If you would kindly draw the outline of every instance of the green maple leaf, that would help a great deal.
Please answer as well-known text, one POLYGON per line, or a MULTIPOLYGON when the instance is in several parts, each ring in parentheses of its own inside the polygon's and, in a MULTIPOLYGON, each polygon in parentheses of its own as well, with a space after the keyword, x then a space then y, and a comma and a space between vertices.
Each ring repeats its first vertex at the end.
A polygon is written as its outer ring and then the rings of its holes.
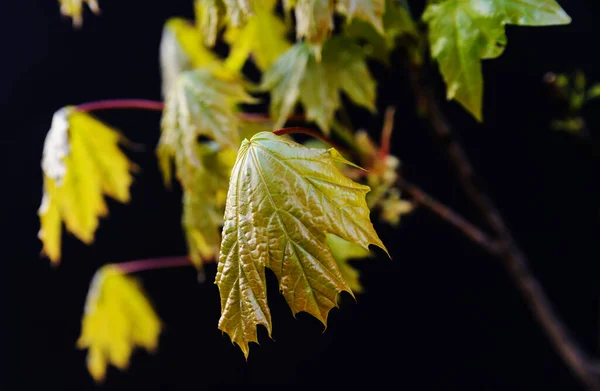
MULTIPOLYGON (((298 41, 303 38, 308 42, 316 45, 320 48, 321 45, 330 34, 334 27, 333 19, 334 11, 334 2, 330 0, 297 0, 293 3, 296 19, 296 33, 298 41)), ((287 9, 291 5, 286 5, 287 9)))
POLYGON ((418 36, 418 32, 415 24, 407 9, 394 0, 386 0, 385 5, 385 11, 382 18, 383 22, 383 33, 375 28, 373 24, 365 20, 356 18, 352 19, 345 27, 344 32, 345 35, 365 41, 365 52, 368 56, 389 65, 389 55, 396 47, 396 42, 398 38, 406 35, 418 36))
MULTIPOLYGON (((190 162, 196 162, 193 146, 198 136, 205 136, 215 141, 223 148, 237 149, 239 145, 239 135, 238 130, 239 124, 237 104, 242 103, 252 103, 256 100, 246 93, 241 83, 234 80, 227 80, 217 77, 214 72, 208 69, 200 69, 181 73, 173 87, 166 96, 165 105, 162 121, 162 135, 159 144, 166 146, 176 144, 180 137, 183 150, 190 162)), ((174 145, 173 150, 178 148, 174 145)))
POLYGON ((266 295, 265 268, 271 269, 278 278, 280 289, 294 314, 304 310, 325 324, 330 310, 336 306, 336 296, 342 291, 353 292, 343 276, 326 239, 326 234, 333 234, 367 249, 371 243, 385 250, 371 223, 365 197, 370 187, 353 182, 343 175, 335 165, 336 161, 351 164, 333 149, 328 150, 307 148, 269 132, 262 132, 242 143, 233 169, 228 191, 222 241, 216 281, 220 291, 222 310, 218 328, 225 332, 240 346, 247 358, 250 342, 257 342, 257 327, 262 324, 271 334, 271 318, 266 295))
POLYGON ((327 134, 335 112, 341 106, 340 91, 344 92, 357 104, 375 112, 376 85, 366 65, 364 52, 352 39, 345 37, 335 37, 325 43, 322 53, 322 60, 318 61, 314 46, 303 42, 295 44, 276 61, 264 74, 261 89, 271 91, 270 113, 275 120, 275 127, 282 127, 298 101, 304 106, 307 119, 315 121, 327 134))
POLYGON ((194 264, 200 269, 203 262, 214 261, 219 252, 221 238, 220 233, 223 222, 223 215, 230 174, 236 155, 235 151, 230 149, 220 150, 215 143, 196 144, 197 157, 201 165, 180 167, 180 170, 185 170, 188 177, 181 181, 183 188, 183 203, 182 224, 184 229, 190 257, 194 264))
POLYGON ((327 242, 344 278, 354 293, 361 293, 365 290, 360 282, 360 276, 359 271, 348 262, 366 258, 372 256, 372 253, 368 250, 354 243, 345 240, 335 235, 329 234, 327 236, 327 242))
POLYGON ((337 11, 346 15, 349 24, 355 17, 361 19, 371 24, 379 33, 384 34, 383 15, 385 11, 386 0, 338 0, 337 5, 337 11))
POLYGON ((429 24, 429 37, 432 57, 439 63, 441 73, 447 85, 447 99, 457 99, 477 120, 482 121, 483 80, 480 60, 495 58, 501 54, 506 44, 505 25, 510 24, 538 26, 570 23, 570 18, 554 0, 447 0, 443 2, 429 5, 423 15, 423 20, 429 24))

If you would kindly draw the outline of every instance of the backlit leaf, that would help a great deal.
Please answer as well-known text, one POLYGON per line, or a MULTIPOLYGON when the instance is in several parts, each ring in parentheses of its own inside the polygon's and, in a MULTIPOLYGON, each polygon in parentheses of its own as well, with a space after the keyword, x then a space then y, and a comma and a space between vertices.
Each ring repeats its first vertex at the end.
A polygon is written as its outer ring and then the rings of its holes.
POLYGON ((157 149, 160 167, 167 185, 171 184, 172 166, 174 162, 176 175, 183 189, 183 210, 182 223, 185 233, 190 257, 198 269, 202 268, 203 263, 215 259, 218 253, 221 239, 220 232, 229 177, 235 158, 235 152, 239 145, 239 135, 248 125, 238 117, 237 103, 253 101, 238 82, 221 80, 208 70, 187 71, 181 75, 175 87, 167 97, 162 123, 162 130, 157 149), (197 139, 202 134, 214 140, 209 142, 199 143, 197 139))
POLYGON ((261 71, 265 70, 273 64, 277 58, 291 46, 286 37, 287 30, 286 26, 282 20, 272 13, 272 9, 257 6, 254 12, 249 18, 245 26, 240 28, 229 27, 225 35, 225 41, 231 45, 230 52, 224 65, 233 72, 240 72, 248 57, 252 56, 253 60, 261 71))
POLYGON ((42 165, 44 176, 44 195, 38 212, 41 225, 39 236, 43 244, 43 251, 53 263, 59 263, 60 257, 61 220, 65 223, 67 229, 86 244, 92 243, 100 218, 109 214, 103 195, 107 195, 120 202, 127 203, 130 198, 129 188, 133 180, 130 172, 134 167, 119 148, 118 143, 124 140, 120 134, 88 114, 77 110, 73 107, 65 107, 55 113, 44 146, 42 165))
POLYGON ((183 167, 182 170, 189 170, 190 179, 184 177, 181 182, 183 189, 183 211, 182 222, 185 232, 190 257, 197 268, 201 269, 203 263, 216 260, 219 250, 221 239, 221 228, 223 224, 223 216, 226 197, 231 170, 235 161, 236 153, 232 149, 221 150, 213 143, 197 144, 197 155, 200 165, 183 167))
POLYGON ((343 175, 335 166, 336 162, 348 162, 335 150, 311 149, 268 132, 262 132, 243 142, 233 169, 228 191, 222 242, 216 281, 220 291, 222 310, 218 328, 229 334, 233 342, 238 344, 247 357, 249 350, 249 342, 257 342, 257 325, 263 325, 271 334, 271 318, 266 296, 265 267, 271 269, 278 278, 280 289, 294 314, 304 310, 325 324, 330 310, 336 306, 336 296, 342 291, 352 292, 339 267, 327 243, 326 234, 333 234, 367 249, 370 244, 386 249, 372 226, 365 197, 370 188, 354 182, 343 175))
POLYGON ((261 89, 271 91, 270 113, 275 120, 275 128, 281 127, 292 112, 298 100, 304 107, 306 118, 316 122, 327 134, 336 110, 341 106, 340 91, 344 92, 357 104, 375 112, 375 103, 376 85, 366 66, 364 53, 360 47, 350 39, 345 37, 335 37, 324 44, 322 55, 322 61, 317 61, 314 47, 305 43, 297 43, 281 56, 264 74, 261 89))
POLYGON ((195 0, 194 5, 196 24, 202 35, 204 44, 211 48, 215 44, 220 26, 221 14, 224 14, 224 7, 221 0, 195 0))
MULTIPOLYGON (((248 19, 254 12, 254 4, 255 0, 223 0, 226 8, 227 17, 230 22, 234 27, 238 27, 242 26, 246 23, 248 19)), ((258 0, 259 4, 262 1, 269 1, 267 0, 258 0)))
POLYGON ((377 30, 372 24, 364 20, 355 18, 344 28, 344 34, 348 36, 366 41, 365 48, 365 52, 368 56, 376 59, 384 63, 389 63, 389 56, 396 46, 396 42, 398 38, 406 35, 418 36, 418 32, 416 26, 407 9, 400 5, 398 1, 392 0, 386 0, 385 5, 385 12, 382 17, 384 30, 383 34, 377 30))
POLYGON ((83 5, 87 4, 92 12, 97 14, 101 11, 96 0, 59 0, 60 7, 60 11, 62 15, 72 18, 74 26, 79 27, 83 24, 83 5))
POLYGON ((570 18, 554 0, 448 0, 438 3, 429 5, 423 15, 423 20, 429 24, 429 36, 432 57, 438 61, 442 75, 447 85, 447 99, 457 99, 477 120, 482 121, 483 80, 480 60, 495 58, 501 54, 506 44, 505 25, 512 24, 536 26, 562 24, 570 23, 570 18))
POLYGON ((338 0, 336 4, 338 13, 339 12, 346 15, 348 23, 352 21, 355 17, 361 19, 373 25, 377 31, 384 35, 383 21, 382 17, 385 11, 386 0, 338 0))
POLYGON ((314 44, 319 48, 322 44, 329 36, 334 27, 333 21, 334 7, 334 0, 296 0, 294 7, 296 19, 296 35, 299 40, 303 38, 309 43, 314 44))
POLYGON ((163 31, 159 50, 162 80, 162 92, 164 97, 174 84, 177 78, 182 72, 194 69, 200 67, 216 67, 220 66, 220 61, 216 55, 202 44, 203 40, 202 35, 198 29, 187 20, 180 18, 171 18, 165 24, 163 31))
POLYGON ((122 370, 128 367, 131 354, 135 347, 141 347, 153 352, 157 346, 161 328, 161 322, 145 295, 139 283, 134 279, 126 275, 116 266, 108 265, 100 269, 94 277, 87 296, 82 324, 81 334, 77 342, 78 349, 88 349, 87 361, 88 371, 97 382, 104 379, 109 363, 122 370))
POLYGON ((183 72, 178 78, 174 86, 169 92, 166 98, 162 121, 162 129, 161 144, 176 145, 180 143, 188 160, 193 164, 197 164, 194 149, 195 142, 199 136, 205 136, 215 141, 223 148, 237 149, 239 145, 238 127, 239 123, 237 105, 241 103, 251 103, 255 101, 244 89, 240 81, 232 80, 225 80, 209 70, 199 69, 198 70, 183 72))
POLYGON ((339 267, 343 277, 354 293, 362 293, 364 289, 360 281, 360 276, 359 271, 352 266, 349 262, 366 258, 372 256, 372 253, 368 250, 356 244, 343 239, 335 235, 329 234, 327 236, 327 243, 339 267))

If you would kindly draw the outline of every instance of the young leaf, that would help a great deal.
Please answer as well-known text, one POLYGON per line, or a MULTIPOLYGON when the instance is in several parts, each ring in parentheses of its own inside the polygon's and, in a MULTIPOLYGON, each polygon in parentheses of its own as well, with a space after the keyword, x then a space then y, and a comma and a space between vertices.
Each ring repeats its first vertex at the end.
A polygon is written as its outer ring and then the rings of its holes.
MULTIPOLYGON (((226 7, 227 17, 232 26, 237 27, 243 26, 247 21, 249 17, 253 14, 254 10, 254 4, 255 0, 223 0, 226 7)), ((264 2, 269 0, 260 0, 258 2, 264 2)))
POLYGON ((386 0, 339 0, 336 4, 338 13, 339 12, 346 15, 348 24, 355 18, 361 19, 371 24, 379 33, 384 34, 383 20, 382 17, 385 11, 386 0))
POLYGON ((406 35, 418 36, 418 32, 416 26, 407 9, 400 5, 398 1, 390 0, 386 0, 385 5, 385 12, 382 17, 383 23, 384 34, 376 30, 373 25, 361 19, 353 19, 350 24, 347 24, 344 30, 344 34, 348 36, 366 41, 365 50, 365 54, 386 64, 389 64, 389 55, 395 49, 397 39, 406 35))
POLYGON ((368 250, 356 244, 343 239, 335 235, 329 234, 326 237, 328 245, 339 267, 343 277, 354 293, 363 293, 364 289, 360 281, 360 276, 359 271, 352 266, 349 261, 357 260, 373 256, 372 253, 368 250))
POLYGON ((99 14, 100 10, 98 5, 97 0, 59 0, 61 14, 68 17, 71 17, 73 21, 73 25, 76 27, 81 27, 83 20, 82 16, 83 12, 83 4, 87 3, 90 9, 93 13, 99 14))
POLYGON ((91 284, 86 301, 81 333, 76 346, 81 349, 88 349, 87 362, 88 371, 97 382, 103 380, 109 363, 122 370, 127 368, 133 349, 138 346, 153 352, 157 346, 161 328, 161 322, 145 295, 139 283, 134 279, 123 274, 117 266, 107 265, 97 271, 91 284))
POLYGON ((220 59, 208 49, 202 45, 202 35, 199 30, 188 21, 181 18, 171 18, 165 23, 160 44, 159 51, 162 80, 162 93, 164 97, 173 86, 177 78, 182 72, 194 69, 200 67, 220 67, 220 59))
POLYGON ((193 148, 199 135, 205 136, 215 141, 223 148, 237 149, 239 145, 237 103, 252 103, 256 100, 246 93, 241 83, 235 80, 225 80, 209 70, 203 69, 184 72, 178 77, 173 89, 169 91, 165 101, 165 108, 163 114, 161 144, 176 144, 181 137, 181 146, 189 161, 193 164, 197 164, 193 148))
POLYGON ((297 43, 281 56, 264 75, 261 88, 271 91, 270 113, 275 120, 275 127, 281 127, 292 112, 297 101, 301 102, 305 109, 307 119, 314 120, 327 134, 335 112, 341 105, 339 94, 340 90, 345 92, 354 102, 375 112, 375 103, 376 85, 366 66, 364 53, 360 47, 350 39, 345 37, 335 37, 325 43, 322 54, 322 60, 318 62, 315 54, 314 47, 305 43, 297 43))
POLYGON ((222 0, 195 0, 194 5, 194 10, 196 22, 196 26, 199 30, 203 39, 204 44, 210 47, 214 46, 220 25, 221 15, 224 11, 222 0))
POLYGON ((236 154, 233 150, 219 150, 214 143, 196 145, 198 160, 202 163, 198 166, 179 167, 180 170, 188 170, 189 179, 181 177, 181 183, 184 190, 182 223, 184 228, 190 257, 197 268, 201 269, 204 262, 214 261, 218 255, 221 239, 221 228, 223 224, 223 216, 226 197, 231 170, 235 162, 236 154))
POLYGON ((67 229, 86 244, 92 243, 100 218, 108 213, 104 198, 105 194, 125 204, 130 200, 129 188, 133 180, 130 172, 134 167, 118 147, 118 143, 123 140, 121 135, 86 113, 78 111, 73 107, 65 107, 55 113, 44 146, 42 165, 44 176, 44 193, 38 213, 41 225, 39 236, 43 244, 43 251, 53 263, 58 263, 60 259, 61 220, 65 223, 67 229))
POLYGON ((326 235, 333 234, 367 249, 371 243, 385 250, 371 223, 365 197, 369 188, 345 177, 335 166, 336 162, 348 162, 335 150, 311 149, 268 132, 262 132, 242 143, 233 169, 228 191, 222 241, 216 281, 220 291, 222 310, 218 328, 229 334, 233 342, 238 344, 247 357, 249 350, 249 342, 257 342, 257 325, 263 325, 271 334, 271 319, 266 297, 265 267, 272 269, 279 281, 280 289, 294 314, 304 310, 325 324, 330 309, 336 306, 336 295, 342 291, 352 292, 327 244, 326 235))
POLYGON ((270 67, 282 53, 289 49, 290 45, 286 38, 287 28, 283 21, 272 13, 272 8, 256 7, 254 13, 249 17, 247 22, 244 27, 240 28, 230 27, 225 34, 225 41, 231 45, 230 52, 225 62, 225 66, 232 71, 237 73, 241 70, 247 59, 251 54, 259 69, 263 71, 270 67))
POLYGON ((506 44, 505 25, 510 24, 539 26, 543 25, 566 24, 570 22, 570 18, 554 0, 447 0, 440 3, 430 4, 423 15, 423 20, 429 24, 429 36, 432 57, 438 61, 442 75, 447 85, 447 99, 457 99, 477 120, 482 121, 483 80, 480 60, 495 58, 501 54, 506 44))
POLYGON ((298 41, 303 38, 309 43, 315 44, 319 50, 322 44, 329 36, 333 28, 334 1, 330 0, 296 0, 294 5, 295 9, 296 23, 296 33, 298 41))

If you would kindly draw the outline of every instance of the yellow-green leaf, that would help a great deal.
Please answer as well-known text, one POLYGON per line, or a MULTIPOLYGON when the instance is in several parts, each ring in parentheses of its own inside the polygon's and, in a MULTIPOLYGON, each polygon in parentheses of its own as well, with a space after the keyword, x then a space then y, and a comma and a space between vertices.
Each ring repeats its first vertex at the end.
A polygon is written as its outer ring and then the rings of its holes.
POLYGON ((88 114, 77 110, 73 107, 65 107, 55 113, 44 146, 42 165, 44 176, 44 195, 38 212, 41 225, 39 236, 43 244, 43 251, 53 263, 59 263, 60 257, 61 220, 65 223, 67 229, 86 244, 92 243, 99 223, 99 218, 107 215, 108 211, 104 198, 107 195, 123 203, 127 203, 130 198, 129 189, 133 179, 130 173, 134 166, 118 147, 118 142, 124 140, 120 134, 88 114))
POLYGON ((211 47, 215 44, 220 26, 221 16, 224 12, 224 7, 221 0, 195 0, 194 5, 194 9, 196 22, 196 26, 199 30, 203 39, 204 44, 211 47))
POLYGON ((363 259, 372 256, 372 253, 368 250, 354 243, 350 242, 332 234, 327 234, 327 243, 339 267, 343 277, 354 293, 363 293, 364 289, 360 281, 360 272, 350 264, 350 261, 363 259))
POLYGON ((364 45, 365 53, 369 56, 387 64, 389 63, 389 55, 395 49, 397 39, 406 35, 419 36, 415 23, 407 9, 400 5, 398 1, 390 0, 386 0, 385 5, 385 12, 382 17, 384 30, 383 34, 377 30, 372 24, 364 20, 355 18, 344 28, 344 33, 348 36, 364 40, 367 43, 364 45))
POLYGON ((296 21, 296 31, 297 39, 305 39, 307 43, 315 44, 319 49, 322 44, 329 36, 334 27, 333 21, 334 7, 334 0, 296 0, 294 6, 296 21))
POLYGON ((162 80, 162 93, 164 97, 174 84, 177 78, 182 72, 194 69, 200 67, 217 67, 221 66, 220 59, 202 44, 203 40, 202 35, 199 30, 187 20, 180 18, 171 18, 164 25, 159 51, 162 80))
POLYGON ((335 111, 340 107, 340 91, 344 92, 357 104, 375 112, 376 85, 366 65, 364 53, 360 47, 350 39, 345 37, 335 37, 325 43, 322 53, 322 60, 318 62, 314 47, 305 43, 297 43, 281 56, 264 75, 261 88, 271 91, 270 113, 275 120, 275 128, 281 127, 292 112, 298 100, 304 107, 307 119, 315 121, 328 134, 335 111))
MULTIPOLYGON (((231 24, 235 27, 239 27, 244 25, 248 19, 254 12, 254 0, 223 0, 225 5, 228 19, 231 24)), ((261 1, 267 1, 265 0, 258 0, 261 1)))
POLYGON ((161 145, 176 145, 180 144, 189 161, 197 164, 194 149, 195 142, 199 136, 205 136, 215 141, 223 148, 237 149, 239 142, 238 128, 239 124, 237 105, 241 103, 254 103, 255 99, 248 95, 239 81, 222 79, 209 70, 199 69, 184 72, 179 76, 174 86, 167 95, 162 120, 162 126, 161 145))
POLYGON ((105 377, 107 366, 111 364, 122 370, 128 367, 132 351, 137 347, 141 347, 153 352, 157 346, 161 328, 161 321, 157 316, 138 282, 134 279, 124 274, 117 266, 107 265, 98 270, 92 281, 86 301, 81 333, 76 345, 81 349, 88 349, 87 362, 88 371, 96 381, 102 381, 105 377))
POLYGON ((85 2, 93 12, 97 14, 101 11, 96 0, 59 0, 60 7, 60 11, 62 15, 72 18, 74 26, 79 27, 82 25, 83 21, 83 6, 85 2))
POLYGON ((223 224, 224 208, 230 175, 236 156, 235 151, 230 149, 224 150, 219 150, 215 143, 203 143, 196 146, 197 155, 200 165, 182 167, 178 170, 188 170, 189 179, 185 178, 181 181, 183 188, 183 209, 182 224, 185 231, 190 258, 198 269, 202 269, 203 263, 217 260, 221 239, 221 228, 223 224))
POLYGON ((370 243, 386 250, 371 223, 365 197, 370 188, 354 182, 343 175, 334 163, 343 160, 335 150, 311 149, 268 132, 262 132, 242 143, 233 169, 228 191, 222 241, 216 281, 220 291, 222 310, 218 328, 230 335, 233 342, 239 345, 247 357, 249 350, 249 342, 257 342, 257 325, 263 325, 271 333, 271 318, 266 296, 265 267, 271 269, 278 278, 280 289, 294 314, 304 310, 325 324, 330 310, 335 307, 337 294, 343 291, 352 292, 327 244, 326 235, 333 234, 367 249, 370 243))
POLYGON ((447 85, 447 99, 457 99, 477 120, 482 121, 483 80, 480 60, 494 58, 501 54, 506 44, 504 25, 510 24, 538 26, 570 23, 570 18, 554 0, 447 0, 442 2, 428 5, 422 19, 429 24, 429 36, 432 57, 439 63, 441 73, 447 85))
POLYGON ((225 62, 225 66, 233 72, 239 72, 242 68, 249 56, 251 56, 258 67, 262 72, 271 66, 282 53, 289 49, 290 45, 286 38, 287 28, 283 21, 272 13, 271 9, 260 7, 256 7, 254 13, 248 17, 248 20, 243 28, 229 27, 225 35, 225 41, 231 45, 229 54, 225 62))
POLYGON ((346 15, 348 24, 355 18, 361 19, 373 25, 377 31, 384 35, 383 19, 382 17, 385 11, 386 0, 338 0, 336 4, 337 10, 339 12, 346 15))

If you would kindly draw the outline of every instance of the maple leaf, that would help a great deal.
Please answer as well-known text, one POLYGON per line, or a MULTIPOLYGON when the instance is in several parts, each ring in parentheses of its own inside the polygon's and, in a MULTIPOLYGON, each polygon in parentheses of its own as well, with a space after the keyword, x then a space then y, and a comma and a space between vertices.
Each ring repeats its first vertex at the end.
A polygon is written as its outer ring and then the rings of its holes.
POLYGON ((182 223, 185 233, 190 257, 198 269, 202 268, 203 263, 215 259, 218 253, 221 239, 220 235, 225 197, 228 188, 229 176, 235 160, 235 152, 239 145, 239 134, 247 128, 246 123, 238 118, 237 103, 254 101, 236 80, 223 81, 207 69, 183 72, 173 90, 168 94, 163 115, 161 136, 157 148, 157 154, 165 183, 169 186, 172 180, 172 166, 174 162, 177 177, 183 189, 183 208, 182 223), (210 142, 198 143, 197 139, 199 135, 205 135, 215 140, 210 142))
POLYGON ((337 0, 336 7, 337 11, 346 15, 348 24, 355 18, 359 18, 373 25, 378 32, 384 34, 383 18, 382 17, 385 11, 386 0, 337 0))
MULTIPOLYGON (((298 41, 303 38, 309 43, 314 44, 319 48, 325 40, 331 33, 334 27, 333 21, 334 9, 334 1, 330 0, 296 0, 293 4, 296 18, 296 33, 298 41)), ((289 9, 292 5, 288 4, 285 7, 289 9)))
POLYGON ((204 44, 211 47, 215 44, 220 26, 221 15, 224 11, 224 7, 221 0, 195 0, 194 5, 194 12, 196 21, 196 25, 202 35, 204 44))
POLYGON ((184 228, 190 257, 197 268, 201 270, 203 262, 214 261, 218 255, 221 239, 221 228, 223 224, 223 216, 226 197, 231 170, 235 161, 236 154, 232 149, 221 150, 213 143, 197 145, 197 155, 201 164, 193 167, 188 166, 181 168, 190 170, 190 180, 182 180, 181 182, 184 187, 182 224, 184 228))
POLYGON ((360 281, 360 276, 359 271, 348 262, 373 256, 372 253, 368 250, 356 244, 343 239, 335 235, 329 234, 326 236, 328 245, 339 267, 343 277, 354 293, 363 293, 364 289, 360 281))
POLYGON ((55 264, 59 262, 61 254, 60 247, 62 220, 68 230, 86 244, 92 243, 100 218, 107 215, 108 211, 104 199, 104 195, 126 204, 130 198, 129 188, 132 182, 131 172, 135 167, 118 147, 118 143, 125 140, 120 134, 88 114, 69 106, 59 110, 54 115, 51 127, 46 137, 43 153, 42 166, 44 177, 44 192, 41 205, 38 211, 41 226, 39 236, 43 244, 43 252, 55 264))
POLYGON ((162 132, 160 145, 176 145, 180 138, 182 147, 189 161, 193 164, 197 164, 193 147, 199 135, 212 139, 224 148, 238 149, 239 143, 238 129, 239 125, 237 103, 254 103, 255 99, 246 93, 241 83, 235 79, 227 80, 219 77, 211 70, 199 69, 184 72, 179 76, 174 86, 167 95, 162 120, 162 132))
POLYGON ((282 127, 298 101, 304 106, 307 120, 314 120, 327 134, 336 110, 341 106, 340 91, 344 92, 357 104, 365 107, 372 111, 376 111, 375 106, 376 85, 367 68, 363 51, 353 40, 345 37, 336 37, 327 41, 323 47, 322 60, 317 62, 314 46, 304 43, 298 43, 294 45, 277 60, 264 74, 261 89, 271 91, 270 113, 275 120, 275 127, 282 127))
POLYGON ((73 25, 76 27, 81 27, 83 22, 83 4, 85 3, 89 6, 90 10, 96 14, 100 14, 100 9, 98 5, 97 0, 59 0, 61 14, 68 17, 71 17, 73 21, 73 25))
MULTIPOLYGON (((286 37, 287 29, 285 24, 282 20, 272 13, 272 6, 268 7, 266 3, 261 6, 255 8, 254 13, 248 17, 248 21, 243 28, 230 27, 225 34, 225 41, 230 44, 230 52, 224 65, 233 72, 239 72, 251 54, 256 64, 261 71, 265 70, 273 64, 277 58, 291 46, 286 37)), ((276 2, 271 2, 274 7, 276 2)))
POLYGON ((477 120, 482 121, 483 80, 480 60, 498 57, 502 53, 507 41, 504 26, 510 24, 536 26, 562 24, 569 24, 571 19, 554 0, 447 0, 443 2, 429 5, 423 15, 423 20, 429 24, 429 38, 432 57, 437 60, 443 77, 447 85, 447 100, 455 99, 467 109, 477 120))
MULTIPOLYGON (((245 24, 254 11, 254 0, 223 0, 226 8, 227 17, 231 24, 235 27, 239 27, 245 24)), ((267 1, 269 0, 259 0, 258 3, 267 1)))
POLYGON ((233 342, 239 345, 247 358, 249 351, 249 342, 257 342, 257 325, 263 325, 271 335, 271 317, 267 302, 265 276, 265 267, 271 269, 278 278, 280 288, 294 315, 301 311, 309 313, 325 324, 330 310, 335 307, 337 294, 343 291, 352 292, 327 244, 326 235, 333 234, 367 249, 371 243, 385 250, 371 223, 365 197, 370 187, 351 181, 340 172, 335 163, 351 164, 334 149, 325 150, 308 148, 269 132, 262 132, 242 143, 231 176, 227 198, 221 248, 216 281, 220 291, 222 312, 218 328, 230 335, 233 342))
POLYGON ((385 5, 385 11, 382 17, 383 25, 383 33, 377 30, 372 23, 362 19, 354 18, 346 24, 344 31, 344 35, 365 41, 365 52, 368 56, 389 65, 389 55, 397 46, 396 42, 399 37, 406 36, 413 36, 418 37, 419 33, 414 22, 408 10, 397 1, 391 0, 386 0, 385 5))
POLYGON ((103 380, 109 363, 122 370, 128 367, 131 354, 135 347, 142 347, 149 351, 154 351, 157 346, 161 328, 161 321, 156 314, 148 300, 145 296, 140 284, 134 279, 124 274, 117 266, 107 265, 97 271, 92 281, 86 301, 80 337, 77 342, 77 347, 81 349, 88 349, 87 362, 88 371, 97 382, 103 380))
POLYGON ((164 97, 174 84, 177 78, 182 72, 203 66, 208 68, 213 67, 218 68, 221 64, 220 59, 202 44, 202 35, 199 30, 187 20, 180 18, 170 18, 164 25, 159 51, 162 80, 162 93, 164 97))

